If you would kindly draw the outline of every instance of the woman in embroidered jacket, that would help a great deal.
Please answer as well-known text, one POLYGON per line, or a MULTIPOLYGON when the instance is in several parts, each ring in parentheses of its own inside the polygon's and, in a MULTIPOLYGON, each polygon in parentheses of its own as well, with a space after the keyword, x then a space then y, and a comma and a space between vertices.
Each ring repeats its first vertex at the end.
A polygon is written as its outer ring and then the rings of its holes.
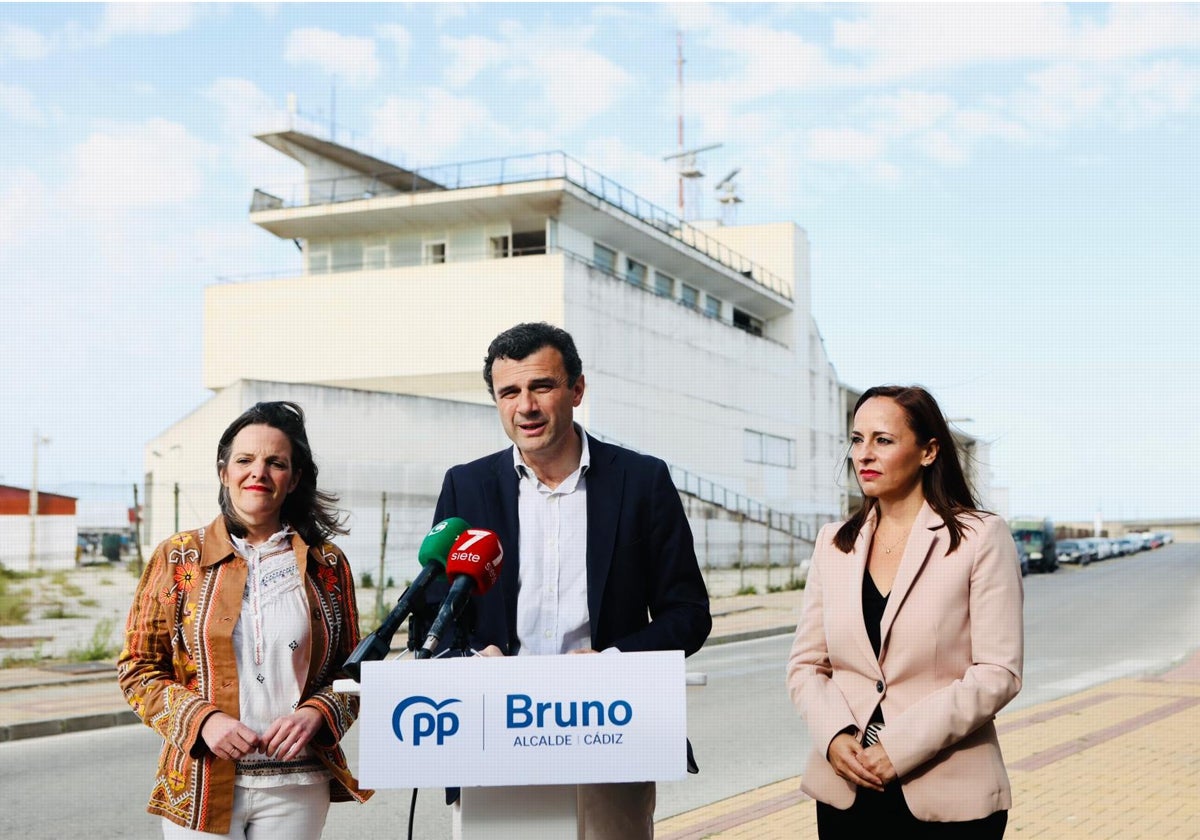
POLYGON ((163 817, 164 838, 281 836, 296 840, 320 837, 330 801, 365 800, 372 792, 359 790, 338 743, 357 715, 357 698, 333 692, 331 685, 359 638, 352 572, 342 552, 326 539, 343 532, 334 496, 317 489, 317 473, 299 405, 288 402, 261 402, 246 411, 224 431, 216 451, 221 515, 206 528, 177 534, 157 547, 142 577, 127 622, 125 644, 118 661, 119 682, 130 705, 165 740, 148 810, 163 817))
POLYGON ((802 788, 817 801, 818 834, 823 838, 873 836, 881 831, 923 838, 1001 838, 1012 796, 992 718, 1020 691, 1023 656, 1022 585, 1014 541, 1004 520, 979 510, 962 470, 948 425, 932 396, 919 387, 883 386, 866 390, 855 407, 849 455, 864 495, 864 504, 848 521, 825 526, 818 535, 787 673, 789 693, 807 724, 814 746, 802 778, 802 788))

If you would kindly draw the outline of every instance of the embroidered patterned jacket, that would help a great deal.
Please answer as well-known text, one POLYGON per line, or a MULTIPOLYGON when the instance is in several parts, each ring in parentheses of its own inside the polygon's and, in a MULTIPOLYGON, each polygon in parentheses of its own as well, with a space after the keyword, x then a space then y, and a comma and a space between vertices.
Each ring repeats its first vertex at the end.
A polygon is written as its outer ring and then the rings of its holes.
MULTIPOLYGON (((248 566, 235 552, 222 516, 205 529, 177 533, 157 547, 141 579, 127 621, 124 646, 117 663, 118 678, 127 701, 144 722, 165 739, 147 811, 194 830, 224 834, 230 828, 235 773, 234 763, 214 756, 199 737, 204 719, 217 710, 239 716, 239 686, 232 636, 241 611, 248 566)), ((331 801, 364 800, 373 792, 359 789, 338 743, 357 717, 358 697, 335 693, 330 686, 358 641, 358 619, 352 573, 343 553, 331 543, 310 547, 294 534, 292 546, 302 567, 311 619, 310 665, 300 705, 318 710, 326 725, 310 743, 330 774, 331 801)))

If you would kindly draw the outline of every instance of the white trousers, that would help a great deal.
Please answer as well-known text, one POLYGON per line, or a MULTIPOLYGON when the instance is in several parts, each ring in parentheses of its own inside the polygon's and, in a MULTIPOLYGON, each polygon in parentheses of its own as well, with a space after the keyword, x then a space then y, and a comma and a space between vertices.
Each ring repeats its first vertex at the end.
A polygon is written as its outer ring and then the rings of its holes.
POLYGON ((235 785, 230 832, 220 835, 187 829, 163 818, 163 840, 268 840, 320 840, 330 803, 328 783, 324 783, 282 786, 265 788, 246 788, 235 785))

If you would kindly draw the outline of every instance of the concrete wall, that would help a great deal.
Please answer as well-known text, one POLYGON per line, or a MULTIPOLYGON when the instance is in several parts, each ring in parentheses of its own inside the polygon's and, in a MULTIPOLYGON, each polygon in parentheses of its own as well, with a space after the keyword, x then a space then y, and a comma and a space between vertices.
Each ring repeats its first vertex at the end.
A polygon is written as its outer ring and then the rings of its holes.
POLYGON ((340 507, 349 512, 350 535, 334 540, 346 550, 355 569, 376 569, 380 552, 383 491, 388 493, 388 510, 392 516, 388 537, 388 561, 396 578, 415 574, 415 551, 429 526, 445 469, 493 451, 507 444, 493 408, 489 405, 307 385, 242 381, 224 390, 146 446, 147 502, 144 512, 143 545, 149 549, 174 532, 174 483, 180 483, 180 529, 207 525, 217 514, 216 446, 222 432, 242 411, 261 400, 294 400, 305 409, 308 434, 320 474, 318 485, 341 495, 340 507))
POLYGON ((30 545, 31 539, 30 516, 26 515, 0 515, 0 565, 12 571, 54 570, 74 567, 77 541, 76 515, 41 515, 37 517, 34 551, 34 565, 30 566, 30 545))
POLYGON ((205 290, 203 386, 219 390, 240 379, 348 385, 355 380, 437 376, 447 383, 447 393, 462 391, 464 381, 478 382, 486 345, 497 332, 523 320, 563 321, 562 255, 540 256, 333 274, 262 282, 208 286, 205 290))

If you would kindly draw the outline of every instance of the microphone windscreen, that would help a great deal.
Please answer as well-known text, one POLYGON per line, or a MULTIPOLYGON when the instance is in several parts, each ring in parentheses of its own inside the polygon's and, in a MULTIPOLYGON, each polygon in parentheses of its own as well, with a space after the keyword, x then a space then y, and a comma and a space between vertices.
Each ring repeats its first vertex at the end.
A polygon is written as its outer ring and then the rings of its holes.
POLYGON ((491 530, 469 528, 461 534, 450 550, 447 559, 447 577, 452 583, 458 576, 467 576, 473 580, 475 594, 485 594, 498 579, 502 567, 503 551, 498 535, 491 530))
POLYGON ((444 570, 450 550, 463 532, 467 530, 469 526, 465 520, 457 517, 452 517, 435 524, 423 540, 418 551, 418 560, 424 568, 433 562, 444 570))

